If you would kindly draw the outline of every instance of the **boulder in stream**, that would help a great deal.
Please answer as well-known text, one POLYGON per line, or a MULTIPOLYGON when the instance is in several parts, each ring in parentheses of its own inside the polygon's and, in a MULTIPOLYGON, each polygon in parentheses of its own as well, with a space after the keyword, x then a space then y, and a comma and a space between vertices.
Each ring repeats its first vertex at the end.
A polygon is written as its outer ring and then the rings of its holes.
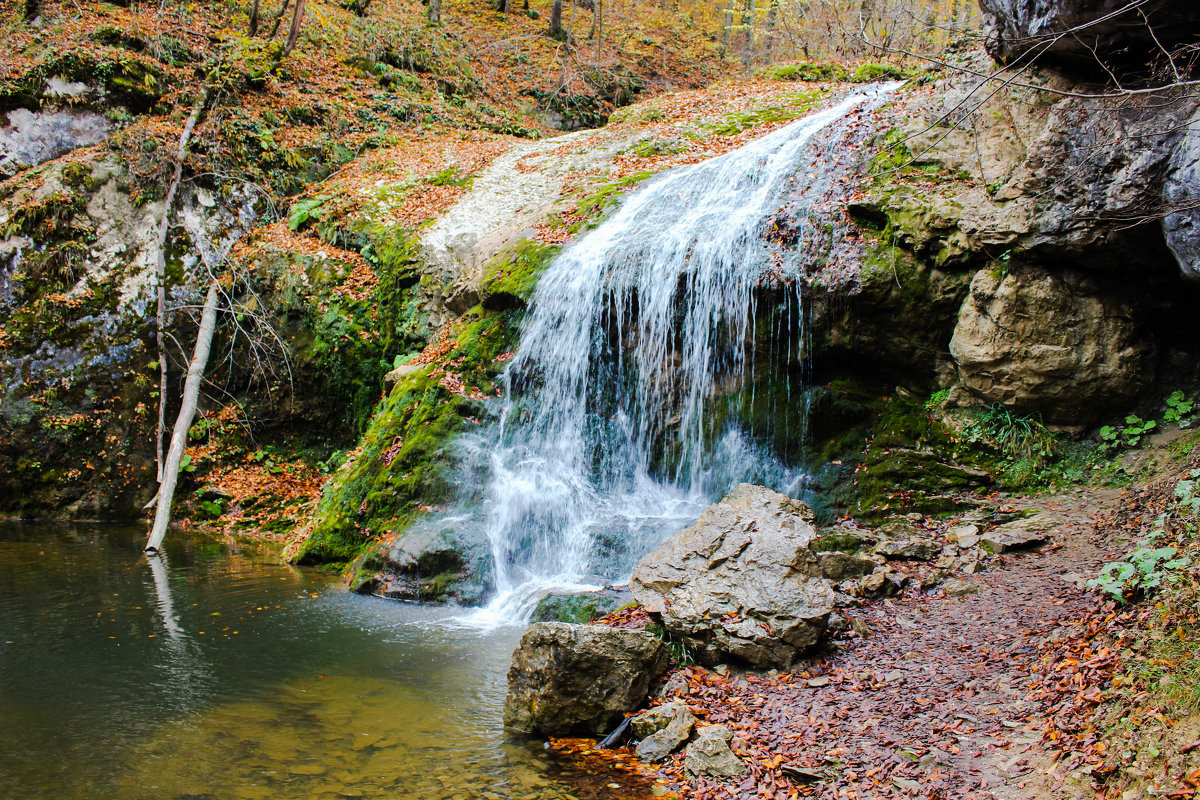
POLYGON ((660 619, 670 633, 679 637, 701 663, 713 664, 728 656, 759 668, 788 668, 798 654, 818 644, 834 605, 834 593, 811 546, 818 536, 811 524, 812 512, 805 504, 763 487, 740 483, 720 502, 709 507, 695 523, 643 558, 633 573, 631 588, 636 599, 660 619))
POLYGON ((508 692, 504 706, 504 725, 524 733, 551 735, 580 734, 600 734, 610 729, 647 700, 651 682, 667 670, 670 663, 669 652, 661 640, 648 632, 613 629, 605 626, 578 625, 556 622, 540 622, 529 627, 514 652, 508 675, 508 692))

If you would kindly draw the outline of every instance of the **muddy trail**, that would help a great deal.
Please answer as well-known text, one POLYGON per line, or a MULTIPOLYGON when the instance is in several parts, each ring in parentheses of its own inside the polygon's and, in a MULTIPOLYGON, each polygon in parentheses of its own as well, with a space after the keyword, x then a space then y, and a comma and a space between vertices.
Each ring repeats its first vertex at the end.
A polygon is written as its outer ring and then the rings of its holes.
POLYGON ((1051 514, 1059 521, 1048 542, 1036 550, 1006 553, 989 569, 950 590, 910 588, 898 596, 843 610, 850 628, 833 639, 828 651, 782 675, 739 674, 687 667, 668 683, 663 699, 681 698, 707 723, 723 723, 735 732, 734 752, 748 764, 744 775, 731 781, 687 780, 680 754, 662 768, 687 799, 815 796, 833 798, 953 798, 957 800, 1014 800, 1053 797, 1064 778, 1042 744, 1054 693, 1045 691, 1038 670, 1045 654, 1097 606, 1097 596, 1083 585, 1109 555, 1096 524, 1123 494, 1117 489, 1081 489, 1059 496, 1009 500, 1004 507, 1019 510, 1024 506, 1051 514))

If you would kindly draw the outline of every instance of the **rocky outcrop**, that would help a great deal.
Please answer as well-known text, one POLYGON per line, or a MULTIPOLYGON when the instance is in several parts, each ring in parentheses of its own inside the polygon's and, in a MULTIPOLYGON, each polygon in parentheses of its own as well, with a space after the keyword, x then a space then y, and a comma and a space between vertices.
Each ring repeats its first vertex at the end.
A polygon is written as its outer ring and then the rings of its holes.
POLYGON ((1163 199, 1167 212, 1162 223, 1166 241, 1184 275, 1193 280, 1200 280, 1200 108, 1187 122, 1183 135, 1173 151, 1163 189, 1163 199))
POLYGON ((0 128, 0 176, 10 176, 24 168, 36 165, 74 149, 104 140, 110 133, 111 125, 105 117, 95 112, 58 110, 52 111, 37 111, 26 109, 16 109, 8 114, 8 125, 0 128))
POLYGON ((970 296, 962 308, 949 349, 958 367, 960 386, 984 404, 1000 403, 1021 412, 1042 414, 1048 422, 1071 425, 1088 423, 1132 403, 1153 379, 1155 349, 1139 328, 1132 309, 1079 273, 1028 269, 1009 272, 982 269, 973 279, 970 296))
POLYGON ((546 735, 597 734, 607 731, 647 700, 650 683, 668 668, 670 661, 667 649, 661 640, 646 632, 549 622, 534 624, 526 631, 514 653, 508 675, 508 692, 504 706, 504 725, 521 732, 546 735))
POLYGON ((1160 46, 1169 48, 1195 41, 1200 33, 1196 8, 1192 0, 1156 0, 1135 4, 1122 0, 979 0, 984 17, 985 47, 996 60, 1006 64, 1028 54, 1042 62, 1051 62, 1101 74, 1105 68, 1144 59, 1144 54, 1157 52, 1160 46))
POLYGON ((763 487, 740 484, 720 502, 709 507, 695 523, 643 558, 633 573, 630 587, 635 597, 706 664, 730 657, 760 668, 789 666, 798 654, 818 644, 835 600, 812 546, 818 535, 810 523, 813 515, 806 505, 763 487))

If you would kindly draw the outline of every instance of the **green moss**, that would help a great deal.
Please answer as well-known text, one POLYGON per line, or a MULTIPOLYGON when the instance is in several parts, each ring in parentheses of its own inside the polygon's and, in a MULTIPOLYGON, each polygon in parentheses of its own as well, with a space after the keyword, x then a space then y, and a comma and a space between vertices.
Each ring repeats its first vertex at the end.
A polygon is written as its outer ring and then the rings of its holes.
POLYGON ((905 71, 896 65, 867 62, 859 65, 851 72, 849 77, 852 82, 861 83, 873 82, 886 79, 893 80, 906 77, 905 71))
POLYGON ((790 64, 773 65, 759 73, 765 77, 776 80, 789 81, 819 82, 824 81, 844 81, 848 79, 849 75, 846 69, 840 65, 832 63, 812 62, 798 62, 790 64))
POLYGON ((362 594, 369 594, 375 592, 381 585, 379 574, 385 565, 383 557, 377 549, 371 548, 359 555, 350 565, 351 578, 349 582, 349 589, 354 592, 362 594))
POLYGON ((126 106, 136 114, 150 110, 163 95, 168 87, 167 77, 160 67, 143 57, 135 57, 122 50, 116 49, 98 53, 91 49, 81 48, 48 51, 43 59, 24 73, 0 83, 0 113, 19 107, 40 107, 43 101, 46 82, 50 77, 59 77, 103 88, 107 99, 115 105, 126 106))
POLYGON ((470 397, 495 394, 494 380, 504 366, 496 358, 515 345, 519 329, 520 312, 514 308, 498 312, 477 307, 464 316, 464 324, 451 351, 440 361, 445 367, 429 365, 403 378, 379 405, 362 440, 359 454, 342 466, 326 486, 317 510, 313 530, 295 559, 303 563, 350 562, 380 535, 402 531, 419 515, 421 508, 453 500, 456 462, 453 444, 456 434, 485 417, 485 406, 470 397))
POLYGON ((595 227, 620 200, 624 193, 631 187, 653 176, 653 172, 641 171, 633 173, 611 183, 602 185, 578 201, 577 208, 584 219, 571 227, 571 232, 575 233, 595 227))
POLYGON ((812 552, 833 552, 856 553, 870 544, 869 540, 849 534, 833 532, 835 533, 821 533, 811 546, 812 552))
POLYGON ((648 158, 660 155, 667 155, 680 153, 687 149, 687 143, 673 138, 665 139, 647 139, 640 141, 628 151, 641 158, 648 158))
POLYGON ((851 511, 856 517, 866 520, 885 519, 898 513, 911 512, 939 515, 955 513, 974 504, 969 494, 990 484, 988 474, 976 464, 964 465, 951 429, 932 414, 923 401, 906 394, 881 398, 877 403, 870 438, 854 476, 854 499, 851 511))
POLYGON ((618 601, 611 597, 595 593, 580 593, 578 594, 550 594, 543 598, 538 604, 531 618, 531 622, 564 622, 574 624, 586 624, 616 609, 618 601))
POLYGON ((531 240, 524 240, 516 249, 497 256, 488 267, 483 287, 483 307, 493 310, 501 310, 511 307, 523 307, 531 297, 542 272, 562 249, 560 245, 544 245, 531 240))
POLYGON ((784 104, 770 106, 727 114, 716 122, 705 126, 714 133, 723 136, 732 136, 762 124, 787 121, 801 117, 825 99, 830 93, 825 89, 816 88, 797 93, 787 98, 784 104))

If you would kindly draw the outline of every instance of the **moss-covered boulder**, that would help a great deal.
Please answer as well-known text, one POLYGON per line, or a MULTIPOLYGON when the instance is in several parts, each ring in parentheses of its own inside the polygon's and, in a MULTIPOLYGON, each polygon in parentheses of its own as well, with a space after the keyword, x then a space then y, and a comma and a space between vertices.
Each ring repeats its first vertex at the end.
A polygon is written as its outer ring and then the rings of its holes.
POLYGON ((413 360, 378 406, 358 447, 328 482, 315 513, 311 530, 292 558, 301 563, 346 565, 368 552, 379 554, 384 592, 397 598, 441 601, 478 602, 488 554, 484 532, 462 527, 440 525, 436 520, 437 509, 472 492, 472 484, 461 471, 455 437, 491 419, 492 403, 499 394, 497 379, 516 340, 521 316, 519 308, 492 311, 477 306, 413 360))
POLYGON ((586 624, 633 601, 632 593, 611 588, 593 592, 551 593, 541 599, 535 609, 530 622, 563 622, 577 624, 586 624))

